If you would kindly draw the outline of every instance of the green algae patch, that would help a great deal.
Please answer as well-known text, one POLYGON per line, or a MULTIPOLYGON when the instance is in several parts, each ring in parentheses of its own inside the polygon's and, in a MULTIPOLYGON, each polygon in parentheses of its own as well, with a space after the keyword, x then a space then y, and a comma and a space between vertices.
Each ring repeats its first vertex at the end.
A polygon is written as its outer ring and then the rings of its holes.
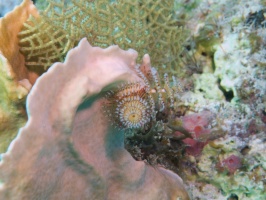
POLYGON ((19 127, 23 126, 26 122, 25 107, 25 100, 27 93, 28 95, 28 90, 19 84, 15 79, 13 74, 10 70, 11 68, 7 60, 4 56, 0 54, 0 100, 1 98, 0 105, 0 153, 5 152, 10 143, 14 138, 17 134, 19 127))

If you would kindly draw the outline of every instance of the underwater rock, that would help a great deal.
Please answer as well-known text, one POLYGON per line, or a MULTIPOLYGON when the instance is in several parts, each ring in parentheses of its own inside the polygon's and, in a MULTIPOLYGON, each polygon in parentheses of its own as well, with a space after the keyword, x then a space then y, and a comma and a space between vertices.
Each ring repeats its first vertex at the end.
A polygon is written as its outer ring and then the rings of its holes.
MULTIPOLYGON (((136 64, 137 52, 133 50, 123 51, 116 46, 112 46, 105 49, 91 46, 86 39, 82 39, 77 47, 68 52, 65 63, 56 63, 44 74, 38 79, 27 98, 28 122, 19 132, 18 136, 11 144, 7 153, 3 154, 0 166, 0 183, 1 181, 0 199, 46 199, 108 199, 112 200, 125 199, 164 200, 189 199, 180 177, 172 172, 163 168, 150 166, 142 161, 135 161, 124 148, 124 134, 122 130, 110 126, 108 118, 103 112, 104 93, 121 81, 136 81, 140 84, 145 84, 133 69, 136 64)), ((146 54, 143 59, 143 65, 150 67, 150 57, 146 54)))
POLYGON ((206 99, 222 100, 224 99, 224 95, 223 94, 219 88, 217 84, 217 77, 210 73, 204 73, 200 75, 198 74, 194 74, 195 84, 195 92, 198 93, 202 93, 206 99))
MULTIPOLYGON (((196 47, 191 46, 190 53, 195 52, 196 64, 202 66, 202 72, 194 72, 194 92, 182 97, 186 105, 192 105, 194 110, 201 111, 206 109, 212 112, 216 116, 210 125, 212 138, 204 147, 199 156, 191 155, 185 157, 183 163, 185 174, 184 179, 190 193, 192 199, 206 200, 211 199, 239 199, 243 200, 256 199, 266 199, 265 188, 265 142, 265 77, 265 55, 266 33, 265 29, 254 24, 258 17, 253 17, 250 24, 246 21, 251 17, 250 13, 260 14, 261 20, 261 11, 265 9, 265 1, 257 0, 252 1, 245 0, 235 1, 215 1, 190 1, 194 3, 198 2, 199 6, 193 9, 192 19, 188 19, 188 25, 196 37, 200 35, 200 31, 210 28, 210 34, 202 35, 204 44, 196 47), (221 40, 213 42, 217 33, 221 40)), ((258 21, 261 25, 266 22, 258 21)))

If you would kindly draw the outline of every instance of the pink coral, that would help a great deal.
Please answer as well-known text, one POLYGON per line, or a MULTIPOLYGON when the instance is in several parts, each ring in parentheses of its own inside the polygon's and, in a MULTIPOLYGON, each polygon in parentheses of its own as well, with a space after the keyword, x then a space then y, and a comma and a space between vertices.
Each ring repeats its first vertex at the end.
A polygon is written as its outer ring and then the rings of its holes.
POLYGON ((195 138, 197 138, 201 135, 209 133, 211 131, 206 128, 209 124, 210 120, 212 116, 211 112, 207 111, 202 111, 202 112, 194 114, 190 114, 183 117, 183 124, 184 128, 190 132, 196 133, 195 134, 195 138))
MULTIPOLYGON (((29 118, 25 127, 21 128, 17 137, 12 143, 7 153, 3 155, 0 165, 0 179, 3 183, 0 192, 0 199, 25 199, 29 200, 42 199, 48 200, 59 199, 71 200, 76 199, 106 199, 110 200, 129 199, 159 200, 170 199, 189 199, 180 177, 168 170, 150 166, 141 161, 135 161, 124 148, 124 132, 109 125, 109 121, 102 111, 103 105, 102 93, 119 81, 136 81, 140 84, 144 84, 142 79, 138 77, 134 69, 137 53, 133 50, 124 51, 115 46, 104 49, 91 46, 86 39, 82 39, 77 47, 70 51, 64 63, 56 63, 44 74, 39 78, 28 96, 27 105, 29 118)), ((149 55, 145 55, 141 66, 150 67, 149 55)))
POLYGON ((218 170, 222 171, 226 170, 230 172, 232 174, 238 169, 242 167, 242 162, 240 158, 241 157, 239 157, 235 155, 232 155, 227 158, 223 160, 220 163, 219 162, 217 166, 218 170))
POLYGON ((208 134, 210 133, 210 129, 207 128, 212 117, 212 116, 211 112, 207 111, 203 111, 203 112, 192 114, 187 115, 182 118, 183 123, 183 127, 188 131, 192 133, 193 133, 193 138, 187 138, 182 141, 189 146, 186 147, 186 153, 190 155, 196 156, 200 155, 204 147, 207 143, 208 134))
POLYGON ((186 139, 182 141, 189 146, 186 147, 186 152, 187 154, 195 156, 199 156, 201 153, 204 147, 207 143, 205 142, 200 142, 190 138, 186 138, 186 139))

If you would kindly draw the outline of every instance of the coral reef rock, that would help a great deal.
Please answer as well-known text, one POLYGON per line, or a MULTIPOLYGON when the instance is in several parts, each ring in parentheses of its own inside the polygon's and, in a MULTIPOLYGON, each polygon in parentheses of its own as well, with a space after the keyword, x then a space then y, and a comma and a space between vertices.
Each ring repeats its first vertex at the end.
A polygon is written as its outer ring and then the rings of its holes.
MULTIPOLYGON (((180 199, 184 200, 189 199, 180 177, 168 170, 158 167, 150 166, 142 161, 135 161, 124 148, 124 134, 122 130, 112 127, 103 111, 104 93, 121 81, 136 81, 140 84, 145 84, 133 69, 136 64, 137 52, 133 50, 123 51, 116 46, 112 46, 105 49, 91 46, 86 39, 82 39, 77 47, 68 52, 65 63, 56 63, 44 74, 39 78, 29 93, 27 100, 28 122, 19 132, 18 136, 11 144, 7 153, 3 154, 0 166, 0 199, 25 199, 29 200, 68 199, 106 199, 110 200, 127 199, 138 199, 157 200, 169 199, 173 200, 180 199)), ((150 57, 145 54, 142 65, 150 67, 150 57)))

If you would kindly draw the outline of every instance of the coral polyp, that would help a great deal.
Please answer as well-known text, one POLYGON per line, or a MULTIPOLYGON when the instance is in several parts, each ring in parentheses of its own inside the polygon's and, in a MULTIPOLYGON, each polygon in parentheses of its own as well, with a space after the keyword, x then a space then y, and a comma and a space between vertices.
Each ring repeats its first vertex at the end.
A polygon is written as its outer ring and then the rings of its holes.
POLYGON ((152 98, 147 91, 147 87, 138 83, 129 83, 123 85, 116 91, 109 92, 106 97, 108 101, 105 107, 109 116, 115 114, 115 125, 121 128, 137 128, 137 129, 142 127, 146 124, 151 121, 151 119, 155 116, 154 103, 152 98))

